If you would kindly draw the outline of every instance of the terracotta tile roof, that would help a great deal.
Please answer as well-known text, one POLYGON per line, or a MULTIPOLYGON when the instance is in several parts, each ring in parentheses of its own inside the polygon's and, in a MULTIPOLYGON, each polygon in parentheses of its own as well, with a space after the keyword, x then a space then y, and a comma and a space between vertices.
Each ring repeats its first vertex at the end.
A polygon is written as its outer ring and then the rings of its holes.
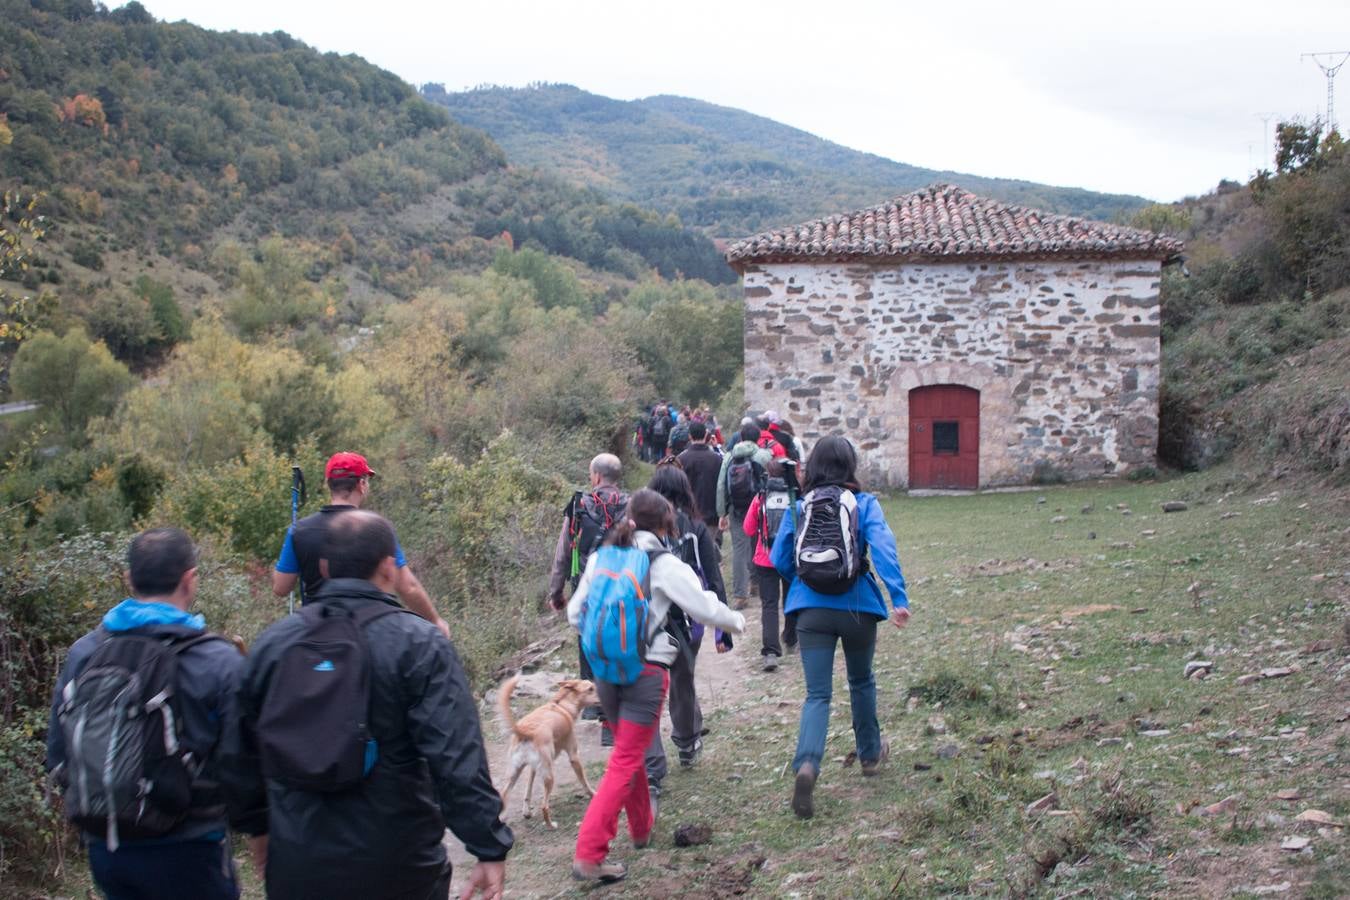
POLYGON ((935 185, 875 207, 755 235, 732 243, 725 253, 728 263, 737 268, 752 262, 887 260, 957 261, 982 259, 1109 258, 1167 259, 1182 252, 1181 241, 1143 230, 1048 213, 982 198, 952 185, 935 185))

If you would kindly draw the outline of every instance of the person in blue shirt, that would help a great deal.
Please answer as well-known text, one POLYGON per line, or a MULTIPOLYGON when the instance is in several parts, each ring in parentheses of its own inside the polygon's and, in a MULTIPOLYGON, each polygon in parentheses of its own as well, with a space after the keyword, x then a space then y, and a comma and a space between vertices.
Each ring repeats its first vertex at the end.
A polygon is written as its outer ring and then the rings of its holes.
MULTIPOLYGON (((299 582, 301 589, 301 603, 306 603, 316 595, 326 579, 320 565, 321 553, 331 521, 343 512, 361 508, 370 493, 371 478, 375 476, 365 457, 349 451, 332 455, 325 466, 325 477, 331 501, 316 513, 301 520, 288 530, 273 575, 272 584, 274 595, 284 598, 299 582)), ((398 576, 395 592, 407 608, 436 626, 448 638, 449 626, 436 610, 426 590, 408 565, 401 547, 396 543, 396 561, 398 576)))
POLYGON ((813 789, 820 772, 827 736, 836 645, 843 644, 857 754, 864 776, 874 776, 890 753, 888 743, 882 739, 876 712, 876 684, 872 666, 878 624, 889 618, 896 628, 905 628, 910 618, 908 599, 894 537, 876 497, 861 490, 856 477, 857 456, 849 440, 834 434, 819 440, 806 462, 803 494, 825 485, 837 485, 855 493, 858 511, 860 551, 869 554, 874 571, 864 571, 847 591, 838 595, 821 593, 796 578, 795 553, 797 523, 805 511, 799 500, 796 516, 785 516, 770 552, 773 564, 790 584, 784 611, 797 615, 797 631, 806 688, 793 767, 796 774, 792 800, 793 813, 804 819, 813 816, 813 789), (877 580, 885 584, 892 606, 889 614, 877 580))

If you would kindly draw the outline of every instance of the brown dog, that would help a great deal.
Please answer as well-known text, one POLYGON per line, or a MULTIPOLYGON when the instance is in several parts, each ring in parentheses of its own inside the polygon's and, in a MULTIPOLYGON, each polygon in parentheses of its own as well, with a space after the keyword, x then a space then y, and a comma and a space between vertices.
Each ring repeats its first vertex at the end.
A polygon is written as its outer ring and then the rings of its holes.
POLYGON ((526 767, 530 769, 526 792, 525 817, 530 818, 534 781, 537 773, 542 775, 543 783, 542 815, 548 828, 557 828, 551 818, 550 799, 554 784, 553 760, 563 751, 567 754, 572 767, 588 796, 593 796, 594 792, 588 782, 579 758, 574 725, 581 709, 599 702, 594 684, 587 680, 565 680, 558 683, 558 690, 553 698, 518 721, 513 716, 510 703, 519 676, 513 676, 502 685, 499 692, 499 706, 502 720, 511 730, 509 750, 509 781, 502 793, 503 808, 508 794, 526 767))

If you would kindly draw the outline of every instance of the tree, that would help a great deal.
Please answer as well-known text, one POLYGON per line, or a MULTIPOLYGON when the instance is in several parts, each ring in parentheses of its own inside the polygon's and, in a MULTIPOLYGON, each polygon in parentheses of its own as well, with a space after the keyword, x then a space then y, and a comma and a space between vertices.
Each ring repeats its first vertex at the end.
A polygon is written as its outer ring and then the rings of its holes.
MULTIPOLYGON (((7 190, 0 201, 0 282, 20 278, 28 269, 34 254, 33 245, 42 239, 45 233, 45 218, 36 212, 42 195, 23 196, 7 190)), ((41 294, 35 298, 29 295, 12 295, 0 283, 0 349, 7 349, 21 342, 40 326, 50 311, 53 301, 49 294, 41 294)))
POLYGON ((1282 173, 1294 171, 1312 162, 1317 158, 1322 126, 1321 119, 1316 119, 1310 124, 1305 124, 1297 120, 1278 123, 1276 132, 1277 148, 1275 159, 1277 170, 1282 173))
POLYGON ((125 365, 115 360, 102 342, 92 342, 82 331, 72 330, 62 338, 50 333, 39 333, 21 345, 12 365, 11 380, 18 396, 41 403, 43 416, 56 423, 70 441, 82 441, 85 426, 92 417, 110 414, 122 394, 131 387, 133 380, 125 365))

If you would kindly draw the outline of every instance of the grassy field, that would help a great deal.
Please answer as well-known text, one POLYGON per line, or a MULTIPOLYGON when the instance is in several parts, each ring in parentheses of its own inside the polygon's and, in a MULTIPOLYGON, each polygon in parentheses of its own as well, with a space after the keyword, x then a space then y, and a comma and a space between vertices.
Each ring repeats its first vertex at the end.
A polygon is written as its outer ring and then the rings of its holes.
MULTIPOLYGON (((1345 492, 1249 485, 1218 472, 1155 483, 1105 483, 966 497, 896 498, 886 503, 911 589, 914 623, 903 633, 885 625, 877 654, 880 716, 893 756, 883 776, 865 780, 841 762, 853 746, 840 657, 828 752, 812 821, 797 822, 786 805, 802 684, 795 664, 767 676, 754 670, 756 639, 743 640, 737 680, 712 690, 708 751, 701 766, 669 778, 654 850, 617 849, 632 865, 627 883, 603 890, 606 896, 915 897, 942 895, 1021 896, 1343 896, 1350 871, 1344 828, 1295 821, 1306 809, 1322 810, 1340 824, 1350 819, 1350 700, 1346 629, 1350 603, 1350 503, 1345 492), (670 834, 681 823, 704 823, 715 830, 711 845, 675 850, 670 834), (1213 662, 1210 677, 1186 680, 1183 668, 1193 659, 1213 662), (1285 667, 1289 674, 1237 684, 1240 676, 1285 667), (1310 841, 1300 853, 1279 849, 1288 837, 1310 841), (1162 513, 1163 501, 1184 500, 1186 511, 1162 513)), ((517 896, 569 896, 565 865, 573 832, 548 833, 534 821, 513 823, 520 841, 511 863, 517 896)), ((584 801, 573 793, 556 806, 564 823, 578 821, 584 801)))
MULTIPOLYGON (((794 657, 773 675, 758 672, 757 618, 733 655, 702 657, 699 682, 711 731, 701 765, 669 776, 653 848, 638 853, 617 840, 614 857, 630 862, 630 879, 610 888, 577 888, 566 873, 585 798, 563 785, 553 801, 558 831, 519 817, 517 795, 511 819, 519 843, 509 862, 509 897, 924 897, 942 895, 1073 897, 1344 897, 1350 870, 1345 828, 1295 819, 1317 809, 1338 823, 1350 822, 1350 492, 1276 483, 1258 487, 1227 473, 1213 472, 1154 483, 1112 482, 963 497, 895 498, 885 502, 910 587, 915 619, 904 633, 883 625, 876 658, 881 724, 893 753, 881 777, 866 780, 842 762, 853 746, 840 656, 828 749, 813 821, 798 822, 789 811, 790 763, 803 687, 794 657), (675 827, 688 822, 712 826, 712 843, 681 850, 671 844, 675 827), (1209 678, 1184 679, 1187 661, 1213 662, 1209 678), (1290 837, 1309 841, 1302 851, 1280 849, 1290 837), (1163 501, 1185 501, 1186 511, 1163 513, 1163 501)), ((585 750, 592 779, 604 769, 599 751, 585 750)), ((565 650, 547 667, 568 671, 575 659, 565 650)), ((250 871, 248 896, 261 895, 250 871)))

